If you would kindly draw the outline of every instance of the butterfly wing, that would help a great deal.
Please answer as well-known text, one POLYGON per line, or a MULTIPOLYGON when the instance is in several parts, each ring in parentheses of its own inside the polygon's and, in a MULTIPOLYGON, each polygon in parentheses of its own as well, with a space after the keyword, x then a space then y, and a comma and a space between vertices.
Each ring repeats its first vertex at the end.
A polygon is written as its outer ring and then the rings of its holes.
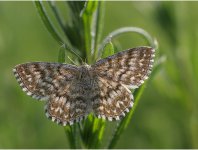
POLYGON ((95 115, 99 118, 107 119, 110 121, 114 120, 118 120, 125 115, 126 112, 129 112, 129 110, 133 105, 133 96, 128 88, 121 84, 117 82, 111 81, 113 80, 108 80, 104 78, 98 77, 98 82, 97 80, 98 86, 98 88, 96 92, 94 97, 92 97, 92 107, 95 115))
POLYGON ((129 88, 136 88, 141 85, 148 76, 152 67, 154 56, 154 49, 147 47, 139 47, 124 51, 100 60, 94 65, 92 66, 93 72, 97 75, 98 83, 98 92, 96 96, 92 100, 92 106, 95 114, 100 118, 106 118, 110 121, 114 119, 119 120, 121 116, 125 116, 125 113, 129 111, 129 110, 133 105, 133 96, 129 88))
POLYGON ((47 103, 45 107, 46 116, 53 121, 63 125, 69 124, 73 124, 74 121, 78 121, 83 118, 86 114, 87 110, 87 105, 85 104, 84 97, 80 97, 78 91, 78 86, 76 89, 76 83, 80 74, 79 69, 77 66, 70 65, 57 63, 48 63, 37 62, 33 63, 29 63, 17 65, 13 70, 16 78, 20 85, 23 91, 34 98, 39 99, 47 100, 47 103))
POLYGON ((54 63, 32 62, 34 63, 29 63, 17 65, 13 70, 14 73, 16 78, 22 89, 22 90, 26 92, 26 94, 36 99, 41 99, 45 100, 50 98, 48 97, 55 94, 61 95, 64 95, 66 91, 69 87, 70 86, 72 81, 76 79, 78 74, 78 69, 76 66, 63 64, 55 63, 54 63))
POLYGON ((58 124, 60 124, 64 126, 68 124, 72 125, 74 122, 78 122, 85 118, 90 112, 88 106, 90 106, 86 104, 86 99, 82 96, 78 96, 78 94, 70 90, 70 92, 66 95, 68 96, 57 96, 53 97, 48 101, 46 106, 45 107, 45 112, 47 117, 58 124))
POLYGON ((149 47, 136 47, 138 48, 134 48, 123 51, 116 54, 108 57, 104 59, 99 60, 96 64, 92 66, 94 70, 99 77, 126 85, 129 88, 136 88, 141 85, 148 76, 150 73, 153 65, 152 65, 154 61, 154 54, 155 50, 153 48, 149 47))

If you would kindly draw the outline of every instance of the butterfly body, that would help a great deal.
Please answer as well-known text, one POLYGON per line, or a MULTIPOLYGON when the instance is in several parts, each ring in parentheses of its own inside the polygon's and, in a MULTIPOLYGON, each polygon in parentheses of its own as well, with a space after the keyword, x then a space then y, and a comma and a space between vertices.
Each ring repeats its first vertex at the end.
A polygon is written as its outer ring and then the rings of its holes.
POLYGON ((130 90, 139 87, 149 75, 151 71, 154 55, 154 49, 147 47, 139 47, 123 51, 101 60, 92 65, 85 64, 81 66, 77 66, 66 64, 56 63, 34 62, 17 65, 13 70, 16 77, 23 91, 34 98, 41 100, 46 100, 45 112, 47 117, 53 121, 63 125, 72 124, 81 120, 92 112, 99 118, 111 120, 118 120, 125 115, 133 105, 133 96, 130 90))
POLYGON ((95 82, 94 81, 96 77, 96 75, 97 74, 93 73, 91 66, 86 64, 87 65, 83 65, 79 67, 79 73, 80 71, 79 77, 79 81, 78 79, 79 83, 78 81, 79 86, 85 90, 89 91, 90 90, 91 90, 94 85, 95 82))

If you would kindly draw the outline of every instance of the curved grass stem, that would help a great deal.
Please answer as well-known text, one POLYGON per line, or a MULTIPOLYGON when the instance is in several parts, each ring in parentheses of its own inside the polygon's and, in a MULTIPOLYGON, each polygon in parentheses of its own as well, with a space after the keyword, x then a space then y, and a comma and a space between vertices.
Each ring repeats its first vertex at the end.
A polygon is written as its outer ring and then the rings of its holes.
POLYGON ((107 35, 105 39, 102 42, 99 48, 99 53, 100 51, 99 57, 100 55, 102 52, 101 52, 103 48, 106 44, 107 43, 109 42, 109 39, 112 39, 117 37, 125 33, 127 33, 132 32, 137 33, 141 35, 148 41, 149 45, 152 45, 150 46, 156 49, 157 47, 157 41, 152 38, 149 33, 142 29, 143 28, 133 27, 123 27, 121 28, 120 28, 114 31, 107 35))

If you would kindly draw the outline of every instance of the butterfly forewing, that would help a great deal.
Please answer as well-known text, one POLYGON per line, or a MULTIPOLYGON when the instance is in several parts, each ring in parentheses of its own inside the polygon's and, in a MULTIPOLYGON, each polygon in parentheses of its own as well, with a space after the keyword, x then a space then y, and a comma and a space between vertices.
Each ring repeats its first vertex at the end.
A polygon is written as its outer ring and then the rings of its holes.
POLYGON ((21 87, 26 93, 34 98, 39 99, 49 99, 50 96, 55 94, 56 95, 64 95, 71 84, 72 81, 77 78, 78 73, 78 68, 75 66, 56 63, 49 63, 35 62, 33 63, 29 63, 17 65, 13 70, 16 78, 18 81, 21 87))
POLYGON ((150 47, 137 47, 139 48, 135 48, 120 52, 114 55, 108 57, 104 59, 99 60, 96 64, 92 66, 99 76, 108 80, 111 80, 115 82, 121 83, 125 85, 130 88, 136 88, 141 85, 148 76, 150 74, 153 62, 154 56, 154 49, 150 47))

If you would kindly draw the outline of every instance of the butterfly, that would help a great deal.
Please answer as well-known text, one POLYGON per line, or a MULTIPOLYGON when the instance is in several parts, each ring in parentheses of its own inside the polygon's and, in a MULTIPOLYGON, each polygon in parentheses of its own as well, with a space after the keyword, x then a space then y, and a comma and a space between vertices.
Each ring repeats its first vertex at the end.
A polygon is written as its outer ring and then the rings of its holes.
POLYGON ((136 89, 146 80, 151 72, 153 65, 155 53, 154 49, 150 47, 138 47, 119 52, 113 55, 103 59, 101 59, 91 66, 86 64, 79 66, 69 64, 59 63, 37 62, 33 62, 17 65, 13 70, 15 76, 21 88, 28 95, 36 99, 46 101, 45 110, 46 116, 55 122, 64 126, 69 124, 70 126, 75 122, 79 122, 89 114, 93 113, 96 117, 106 119, 110 121, 115 120, 120 120, 132 107, 134 103, 134 99, 130 89, 136 89))

